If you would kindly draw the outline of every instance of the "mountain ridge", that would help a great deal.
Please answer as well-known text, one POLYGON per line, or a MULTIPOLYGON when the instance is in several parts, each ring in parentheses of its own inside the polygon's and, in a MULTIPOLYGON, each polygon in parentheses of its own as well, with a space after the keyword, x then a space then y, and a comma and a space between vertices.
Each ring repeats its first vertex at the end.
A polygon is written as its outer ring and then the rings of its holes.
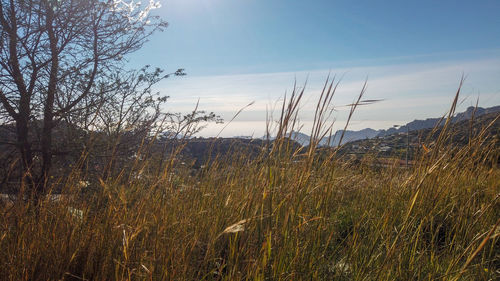
MULTIPOLYGON (((413 131, 433 128, 440 123, 442 124, 446 121, 446 117, 438 117, 436 118, 428 118, 424 120, 420 120, 416 119, 401 126, 397 127, 392 127, 388 129, 382 129, 378 130, 367 128, 360 130, 346 130, 342 138, 343 130, 337 130, 331 137, 327 136, 321 139, 318 146, 336 146, 355 141, 365 139, 371 139, 377 137, 382 137, 400 133, 406 133, 408 127, 408 131, 413 131)), ((486 108, 469 106, 464 112, 457 113, 453 116, 451 122, 454 123, 469 119, 473 116, 477 117, 492 113, 500 112, 500 105, 486 108)), ((294 131, 291 135, 292 139, 304 146, 309 145, 310 137, 306 134, 294 131)))

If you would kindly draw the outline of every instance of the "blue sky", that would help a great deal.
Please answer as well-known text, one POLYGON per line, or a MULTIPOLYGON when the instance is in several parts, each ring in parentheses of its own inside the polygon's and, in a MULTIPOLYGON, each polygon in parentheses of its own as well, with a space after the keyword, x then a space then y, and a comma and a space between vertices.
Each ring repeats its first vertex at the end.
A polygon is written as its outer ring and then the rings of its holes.
MULTIPOLYGON (((351 129, 360 129, 365 127, 382 128, 416 119, 439 116, 447 109, 462 74, 467 76, 461 108, 475 103, 478 95, 482 106, 500 105, 500 1, 407 1, 245 0, 161 0, 162 7, 153 12, 169 22, 170 26, 163 32, 155 34, 143 48, 128 59, 135 68, 147 63, 170 71, 184 67, 189 76, 164 81, 158 89, 172 97, 166 109, 173 111, 189 111, 199 98, 201 107, 220 114, 226 119, 251 101, 256 102, 223 132, 222 136, 262 134, 267 111, 290 88, 296 78, 300 85, 308 77, 307 95, 301 118, 306 132, 317 92, 329 72, 343 76, 336 102, 338 107, 336 128, 342 127, 347 109, 340 106, 352 101, 368 76, 367 98, 385 99, 381 103, 363 108, 357 114, 351 129)), ((215 135, 221 128, 217 126, 210 126, 201 135, 215 135)))

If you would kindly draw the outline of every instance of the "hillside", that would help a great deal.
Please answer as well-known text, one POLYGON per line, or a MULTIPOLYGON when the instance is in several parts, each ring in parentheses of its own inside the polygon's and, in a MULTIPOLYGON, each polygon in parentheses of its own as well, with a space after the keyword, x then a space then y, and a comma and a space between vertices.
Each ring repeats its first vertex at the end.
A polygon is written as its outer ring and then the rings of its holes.
MULTIPOLYGON (((435 129, 431 128, 427 128, 418 130, 411 130, 408 135, 406 131, 394 133, 383 136, 378 136, 372 139, 354 141, 346 144, 342 147, 341 152, 347 154, 356 154, 360 155, 370 153, 376 153, 380 156, 389 157, 396 157, 402 159, 406 157, 406 151, 408 146, 409 159, 413 159, 415 154, 419 152, 423 149, 429 148, 437 139, 442 130, 442 127, 435 129)), ((479 134, 481 130, 491 124, 485 132, 486 135, 493 139, 499 139, 500 135, 500 120, 498 117, 500 113, 487 113, 476 118, 472 121, 466 119, 465 114, 458 117, 451 127, 449 143, 455 146, 464 146, 468 144, 470 139, 479 134)))
MULTIPOLYGON (((425 129, 431 129, 438 125, 442 125, 446 120, 446 118, 437 117, 439 118, 428 118, 424 120, 415 120, 397 128, 393 127, 388 129, 375 130, 370 128, 366 128, 361 130, 346 130, 340 145, 359 140, 371 139, 377 137, 385 137, 394 134, 403 133, 407 133, 407 127, 409 131, 413 131, 425 129)), ((476 118, 481 116, 500 112, 500 106, 493 106, 495 107, 484 108, 478 107, 477 109, 474 107, 469 107, 466 111, 458 113, 452 118, 452 123, 455 123, 466 120, 470 120, 473 115, 476 118)), ((344 130, 337 130, 332 137, 327 136, 322 139, 319 143, 320 146, 338 146, 344 130)), ((309 146, 310 138, 307 134, 300 132, 292 132, 292 139, 304 146, 309 146)))
MULTIPOLYGON (((430 118, 423 120, 415 120, 397 128, 392 128, 385 130, 380 130, 377 136, 381 137, 386 136, 391 134, 402 133, 406 133, 407 127, 411 131, 415 130, 428 129, 434 128, 434 127, 439 124, 443 125, 446 120, 445 118, 430 118)), ((496 113, 500 112, 500 106, 494 106, 496 107, 484 108, 478 107, 477 109, 474 107, 468 107, 466 111, 456 114, 452 119, 452 123, 454 123, 466 120, 470 120, 472 116, 478 117, 489 114, 496 113)))
MULTIPOLYGON (((320 157, 309 155, 297 160, 292 157, 298 151, 284 149, 289 143, 281 138, 273 142, 277 149, 250 155, 255 148, 266 144, 261 141, 230 139, 194 139, 187 143, 165 143, 168 149, 185 146, 186 153, 197 155, 210 149, 234 156, 227 158, 220 155, 203 169, 190 169, 173 153, 163 161, 169 165, 159 165, 154 158, 135 157, 132 169, 123 169, 114 177, 89 178, 75 170, 59 179, 64 185, 64 196, 44 199, 37 209, 21 200, 0 199, 0 224, 3 230, 0 244, 0 276, 8 280, 355 280, 442 280, 444 275, 459 280, 498 280, 499 211, 498 202, 500 171, 493 161, 499 154, 492 139, 485 141, 475 138, 468 153, 463 153, 456 147, 451 147, 442 154, 429 153, 407 169, 384 169, 370 161, 342 161, 331 147, 320 157)), ((465 145, 468 134, 466 121, 453 126, 458 138, 465 145)), ((404 134, 395 134, 388 137, 356 142, 389 141, 391 136, 398 145, 404 142, 404 134)), ((476 129, 494 116, 486 114, 473 124, 476 129)), ((499 125, 491 128, 491 134, 498 134, 499 125)), ((419 131, 423 135, 434 136, 428 131, 419 131)))

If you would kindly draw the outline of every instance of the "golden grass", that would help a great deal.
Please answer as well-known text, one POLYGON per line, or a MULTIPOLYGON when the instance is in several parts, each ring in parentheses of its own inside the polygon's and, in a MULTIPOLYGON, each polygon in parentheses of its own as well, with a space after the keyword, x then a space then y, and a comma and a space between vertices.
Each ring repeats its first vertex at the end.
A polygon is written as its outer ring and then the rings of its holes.
MULTIPOLYGON (((500 214, 500 170, 497 165, 499 153, 498 144, 483 134, 475 136, 467 147, 454 147, 449 141, 449 130, 443 130, 437 144, 430 148, 408 169, 374 168, 368 156, 358 165, 337 158, 335 149, 319 156, 315 149, 295 150, 287 140, 288 133, 296 126, 294 119, 302 93, 298 90, 282 108, 277 140, 253 160, 244 155, 233 155, 232 160, 215 160, 195 174, 176 165, 173 159, 164 160, 161 174, 153 161, 146 159, 136 163, 134 170, 101 180, 87 196, 71 196, 57 202, 42 201, 37 207, 21 200, 0 209, 0 279, 6 280, 493 280, 500 276, 499 218, 500 214), (141 177, 132 176, 140 171, 141 177)), ((330 86, 326 85, 313 130, 314 136, 321 137, 328 133, 329 127, 322 131, 335 86, 332 81, 330 86)), ((76 172, 66 179, 66 193, 75 194, 82 179, 76 172)))

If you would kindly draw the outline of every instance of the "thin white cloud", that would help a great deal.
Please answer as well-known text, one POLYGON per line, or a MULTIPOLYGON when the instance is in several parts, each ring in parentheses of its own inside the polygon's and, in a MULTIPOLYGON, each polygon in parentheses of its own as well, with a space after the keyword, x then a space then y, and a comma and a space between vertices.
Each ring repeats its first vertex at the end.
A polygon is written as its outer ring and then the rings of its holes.
MULTIPOLYGON (((466 98, 459 109, 461 110, 475 103, 477 97, 480 96, 480 106, 492 106, 500 104, 500 58, 461 61, 421 63, 344 68, 328 70, 314 70, 308 71, 196 77, 187 77, 166 82, 163 86, 162 92, 172 96, 166 110, 186 112, 192 110, 199 98, 201 108, 221 114, 225 119, 229 119, 241 108, 255 100, 254 105, 241 114, 236 122, 245 122, 236 126, 228 126, 224 135, 248 135, 258 130, 258 125, 262 125, 261 133, 265 127, 266 110, 283 97, 286 90, 289 94, 295 80, 300 87, 308 80, 300 118, 306 124, 311 121, 315 104, 328 73, 343 77, 334 100, 334 106, 350 104, 358 95, 367 76, 368 78, 368 89, 365 97, 369 99, 385 99, 382 102, 362 107, 355 114, 354 125, 358 130, 364 127, 385 128, 388 123, 402 123, 416 119, 439 116, 447 110, 456 91, 462 74, 466 75, 466 81, 462 90, 462 97, 466 98)), ((346 119, 348 107, 338 107, 337 118, 340 127, 341 121, 346 119)), ((211 126, 202 135, 212 135, 217 126, 211 126)))

